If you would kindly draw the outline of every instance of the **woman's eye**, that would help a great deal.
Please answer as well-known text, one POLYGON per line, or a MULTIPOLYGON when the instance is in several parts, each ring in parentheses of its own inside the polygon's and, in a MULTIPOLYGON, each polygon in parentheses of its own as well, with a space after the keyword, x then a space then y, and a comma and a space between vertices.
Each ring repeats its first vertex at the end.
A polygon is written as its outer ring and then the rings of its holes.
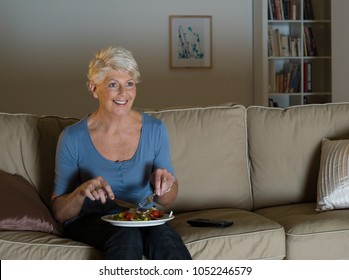
POLYGON ((115 82, 114 82, 112 83, 111 83, 108 85, 110 89, 111 88, 117 88, 118 86, 119 85, 115 82))
POLYGON ((134 83, 133 82, 129 82, 125 85, 129 88, 130 88, 134 86, 134 83))

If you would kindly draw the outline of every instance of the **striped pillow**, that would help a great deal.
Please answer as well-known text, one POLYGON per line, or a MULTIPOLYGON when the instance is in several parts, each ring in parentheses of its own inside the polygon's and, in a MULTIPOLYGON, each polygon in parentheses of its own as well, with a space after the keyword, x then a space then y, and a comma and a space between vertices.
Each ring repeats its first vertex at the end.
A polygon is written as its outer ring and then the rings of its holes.
POLYGON ((317 205, 316 210, 320 211, 324 211, 349 208, 349 140, 330 140, 325 137, 322 141, 322 145, 320 167, 317 186, 317 205))

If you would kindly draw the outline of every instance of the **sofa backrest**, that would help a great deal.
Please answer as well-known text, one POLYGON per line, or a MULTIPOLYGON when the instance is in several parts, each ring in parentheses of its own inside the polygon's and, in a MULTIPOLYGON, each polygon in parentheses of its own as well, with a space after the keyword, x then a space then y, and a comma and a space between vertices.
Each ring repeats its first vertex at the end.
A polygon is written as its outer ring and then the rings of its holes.
MULTIPOLYGON (((204 108, 191 108, 173 109, 158 111, 147 111, 148 114, 163 120, 167 127, 170 136, 172 161, 180 187, 178 199, 171 209, 177 212, 213 208, 232 207, 246 209, 252 209, 252 202, 247 151, 246 124, 246 109, 241 106, 215 106, 204 108)), ((36 187, 46 203, 49 203, 53 187, 55 156, 56 147, 59 135, 63 128, 77 121, 77 119, 51 116, 44 117, 22 114, 0 114, 0 170, 21 175, 36 187)))
POLYGON ((349 139, 349 103, 342 103, 338 104, 310 105, 290 107, 285 109, 252 106, 247 109, 247 120, 249 151, 251 166, 251 182, 255 209, 272 206, 293 203, 312 202, 316 201, 316 194, 321 152, 321 140, 325 137, 332 139, 349 139))
POLYGON ((252 209, 252 201, 249 177, 249 166, 247 152, 246 123, 246 109, 238 105, 233 106, 218 106, 202 108, 194 108, 172 109, 155 112, 146 112, 157 118, 162 119, 168 128, 171 144, 172 163, 180 186, 178 198, 172 208, 177 212, 199 210, 213 208, 231 207, 245 209, 252 209))

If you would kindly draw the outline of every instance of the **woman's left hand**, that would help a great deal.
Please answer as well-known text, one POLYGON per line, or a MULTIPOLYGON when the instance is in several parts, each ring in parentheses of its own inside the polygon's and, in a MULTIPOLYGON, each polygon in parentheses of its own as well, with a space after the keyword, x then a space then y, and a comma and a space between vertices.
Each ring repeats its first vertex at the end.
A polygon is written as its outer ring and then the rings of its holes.
POLYGON ((171 173, 166 170, 168 169, 157 169, 152 173, 151 178, 151 182, 154 188, 154 192, 160 197, 171 190, 171 188, 175 182, 175 178, 171 173))

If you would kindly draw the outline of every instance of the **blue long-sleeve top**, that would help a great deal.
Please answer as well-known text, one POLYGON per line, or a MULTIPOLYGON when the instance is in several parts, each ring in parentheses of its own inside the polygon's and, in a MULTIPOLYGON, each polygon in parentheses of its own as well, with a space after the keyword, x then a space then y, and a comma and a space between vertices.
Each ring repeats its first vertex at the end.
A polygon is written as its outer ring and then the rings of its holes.
MULTIPOLYGON (((54 194, 61 195, 71 192, 81 184, 86 181, 96 177, 101 176, 111 187, 116 197, 134 203, 136 203, 154 191, 150 183, 150 176, 153 171, 158 168, 165 168, 174 176, 174 171, 171 163, 169 138, 166 127, 163 122, 142 112, 142 126, 140 140, 136 151, 131 159, 125 161, 115 162, 107 159, 102 156, 95 147, 90 137, 87 124, 87 116, 76 123, 64 129, 61 134, 58 142, 56 154, 55 179, 54 194)), ((94 212, 104 213, 106 214, 121 211, 115 207, 115 202, 108 199, 106 204, 102 205, 99 201, 92 201, 86 197, 83 206, 79 215, 94 212)))

